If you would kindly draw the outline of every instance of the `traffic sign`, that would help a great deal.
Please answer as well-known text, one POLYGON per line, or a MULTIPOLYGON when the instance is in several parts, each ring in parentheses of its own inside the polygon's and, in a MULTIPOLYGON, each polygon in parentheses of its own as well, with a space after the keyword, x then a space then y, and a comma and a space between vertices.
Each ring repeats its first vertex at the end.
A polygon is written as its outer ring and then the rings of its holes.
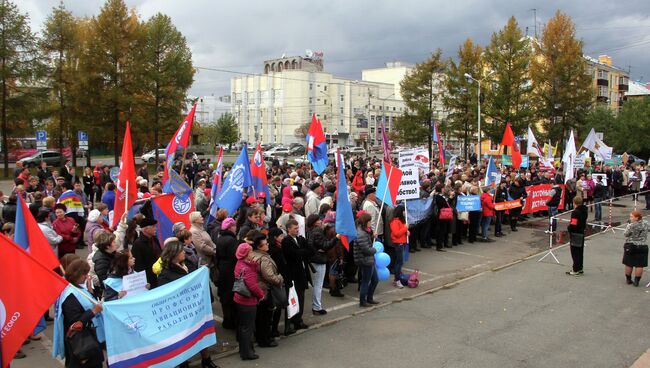
POLYGON ((36 142, 37 148, 39 151, 46 150, 47 148, 47 133, 48 132, 40 130, 42 131, 36 131, 36 142))
POLYGON ((82 131, 78 131, 78 144, 80 149, 88 150, 88 135, 86 132, 82 131))

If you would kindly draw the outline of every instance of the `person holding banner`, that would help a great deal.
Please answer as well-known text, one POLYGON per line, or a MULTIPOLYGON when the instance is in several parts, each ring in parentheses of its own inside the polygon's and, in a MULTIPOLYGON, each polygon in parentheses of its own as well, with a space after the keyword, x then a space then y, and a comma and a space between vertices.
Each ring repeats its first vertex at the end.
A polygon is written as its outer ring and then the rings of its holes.
POLYGON ((494 209, 495 206, 492 195, 488 192, 489 186, 484 188, 485 191, 481 194, 480 198, 482 210, 481 225, 481 242, 493 242, 494 240, 488 237, 489 228, 491 221, 495 214, 494 209))
MULTIPOLYGON (((495 199, 495 203, 505 202, 508 199, 507 182, 501 180, 495 194, 496 198, 495 199)), ((504 210, 495 210, 495 237, 500 237, 504 236, 502 230, 502 226, 504 218, 504 210)))
MULTIPOLYGON (((160 256, 162 269, 158 277, 158 287, 162 286, 177 280, 185 276, 189 273, 188 267, 184 264, 185 258, 185 252, 183 244, 177 240, 166 241, 165 246, 160 256)), ((211 360, 209 351, 207 348, 200 351, 201 359, 201 368, 219 368, 211 360)), ((190 362, 186 361, 179 365, 179 367, 184 368, 188 368, 190 362)))
MULTIPOLYGON (((508 193, 509 197, 515 200, 519 200, 523 203, 523 202, 527 196, 525 189, 522 184, 522 179, 519 177, 517 177, 509 188, 508 193)), ((518 232, 517 225, 521 213, 522 207, 517 207, 509 210, 510 216, 510 227, 513 232, 518 232)))

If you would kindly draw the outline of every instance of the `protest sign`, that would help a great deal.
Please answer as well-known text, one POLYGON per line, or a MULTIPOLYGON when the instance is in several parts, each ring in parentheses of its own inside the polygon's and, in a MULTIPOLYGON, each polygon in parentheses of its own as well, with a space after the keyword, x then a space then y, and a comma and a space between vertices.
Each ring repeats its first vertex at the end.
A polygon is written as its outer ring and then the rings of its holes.
MULTIPOLYGON (((502 158, 502 164, 505 166, 512 166, 512 157, 513 156, 504 154, 501 158, 502 158)), ((522 156, 522 160, 520 166, 521 167, 526 169, 529 165, 529 157, 527 156, 522 156)))
POLYGON ((430 164, 429 153, 426 149, 422 148, 417 148, 409 150, 401 151, 400 150, 398 159, 399 163, 399 167, 403 169, 404 168, 413 167, 425 169, 429 169, 430 164))
MULTIPOLYGON (((553 186, 549 184, 541 184, 526 187, 527 196, 521 213, 524 214, 532 213, 540 211, 548 210, 547 201, 551 199, 553 186)), ((564 209, 564 204, 565 196, 564 185, 558 185, 562 190, 561 200, 558 209, 564 209)))
POLYGON ((457 199, 456 208, 458 212, 474 211, 481 210, 481 204, 479 195, 469 195, 467 196, 458 196, 457 199))
POLYGON ((403 175, 400 184, 396 199, 399 200, 411 199, 415 199, 419 198, 420 193, 419 192, 420 187, 419 183, 418 172, 419 169, 415 167, 411 167, 409 168, 403 169, 403 175))
POLYGON ((521 207, 522 205, 520 200, 509 200, 511 201, 507 201, 495 203, 495 210, 499 211, 503 211, 515 208, 521 207))
POLYGON ((136 272, 128 275, 123 276, 123 290, 127 291, 126 297, 131 297, 139 294, 143 292, 147 291, 146 284, 147 286, 146 274, 144 270, 140 272, 136 272))
POLYGON ((585 157, 577 156, 579 157, 575 157, 573 167, 575 169, 580 169, 584 168, 585 164, 585 157))
POLYGON ((113 368, 140 367, 173 367, 187 360, 204 349, 216 344, 215 324, 211 306, 209 286, 209 272, 207 267, 203 267, 177 280, 136 296, 116 300, 104 303, 102 312, 106 334, 106 347, 109 366, 113 368))

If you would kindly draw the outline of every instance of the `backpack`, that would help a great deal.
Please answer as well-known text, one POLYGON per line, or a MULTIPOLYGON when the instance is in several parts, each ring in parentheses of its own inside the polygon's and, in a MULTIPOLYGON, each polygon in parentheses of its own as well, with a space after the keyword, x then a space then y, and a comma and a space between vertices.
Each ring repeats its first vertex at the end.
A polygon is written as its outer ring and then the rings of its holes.
POLYGON ((408 285, 406 285, 410 288, 417 288, 419 284, 419 272, 420 271, 416 270, 411 274, 410 275, 408 281, 408 285))

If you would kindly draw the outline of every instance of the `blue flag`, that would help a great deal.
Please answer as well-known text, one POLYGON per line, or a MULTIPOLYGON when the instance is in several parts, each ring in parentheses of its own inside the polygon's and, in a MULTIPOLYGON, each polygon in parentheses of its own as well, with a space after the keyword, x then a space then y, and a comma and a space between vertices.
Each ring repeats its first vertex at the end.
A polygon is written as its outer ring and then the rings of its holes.
POLYGON ((104 303, 103 318, 105 327, 108 361, 110 368, 143 367, 173 367, 187 360, 204 349, 216 344, 215 325, 210 300, 208 267, 202 267, 197 270, 177 280, 141 294, 104 303))
POLYGON ((218 195, 215 202, 218 208, 224 208, 228 211, 228 215, 231 216, 237 211, 241 203, 244 190, 252 185, 251 171, 246 149, 246 145, 245 144, 238 158, 233 165, 226 178, 222 187, 221 191, 218 195))
POLYGON ((485 184, 485 186, 496 185, 500 183, 501 179, 501 175, 499 171, 497 169, 495 165, 494 161, 492 157, 490 157, 486 173, 485 184))
POLYGON ((185 200, 192 191, 192 190, 183 178, 170 166, 168 169, 168 173, 169 177, 165 183, 163 187, 163 193, 173 193, 177 196, 185 200))
POLYGON ((337 152, 338 159, 340 163, 338 172, 337 195, 337 204, 335 228, 336 232, 341 235, 341 240, 346 249, 349 249, 349 243, 355 239, 356 239, 356 230, 354 218, 350 201, 349 202, 347 183, 345 175, 345 167, 343 159, 340 155, 340 152, 337 152))

